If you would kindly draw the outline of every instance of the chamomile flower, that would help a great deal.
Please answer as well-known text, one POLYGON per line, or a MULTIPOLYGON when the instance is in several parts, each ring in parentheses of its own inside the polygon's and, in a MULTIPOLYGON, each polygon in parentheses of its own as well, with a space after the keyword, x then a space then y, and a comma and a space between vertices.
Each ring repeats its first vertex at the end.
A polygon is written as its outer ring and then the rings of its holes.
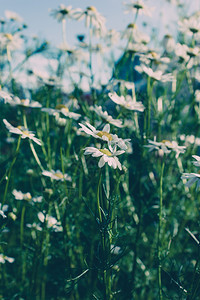
POLYGON ((32 197, 32 196, 29 192, 25 193, 21 192, 22 191, 17 191, 15 188, 12 192, 12 193, 16 200, 23 200, 33 203, 31 204, 37 203, 41 203, 43 198, 44 197, 40 196, 32 197))
POLYGON ((180 31, 181 31, 189 35, 193 35, 199 33, 200 31, 200 25, 199 21, 196 17, 192 17, 188 19, 186 18, 185 18, 181 21, 178 22, 179 27, 180 31))
POLYGON ((100 106, 95 105, 94 107, 91 107, 91 110, 95 111, 95 113, 103 119, 107 121, 109 123, 115 126, 120 128, 123 127, 122 122, 122 120, 118 119, 113 119, 112 116, 108 115, 108 112, 107 111, 103 111, 102 107, 100 106))
POLYGON ((174 78, 172 74, 170 73, 166 74, 162 74, 164 73, 160 70, 154 71, 149 67, 144 66, 146 65, 142 65, 140 66, 136 66, 135 69, 136 70, 141 73, 145 73, 146 74, 153 79, 157 81, 167 82, 172 81, 173 81, 174 78))
POLYGON ((97 130, 96 128, 87 122, 86 121, 85 125, 80 123, 79 124, 81 127, 81 131, 83 131, 88 134, 96 138, 106 141, 111 141, 112 139, 112 135, 110 133, 110 126, 111 125, 107 124, 103 127, 102 131, 97 130))
POLYGON ((124 5, 126 8, 127 9, 123 12, 127 14, 128 13, 133 12, 131 13, 143 14, 148 16, 152 16, 152 10, 153 12, 154 8, 149 7, 145 5, 143 1, 140 0, 136 1, 130 0, 130 3, 124 3, 124 5))
POLYGON ((43 106, 38 102, 36 101, 32 101, 28 99, 21 99, 18 97, 14 97, 10 99, 8 97, 7 101, 5 98, 5 103, 9 103, 11 106, 15 106, 17 105, 25 107, 34 108, 39 108, 43 106))
POLYGON ((200 174, 198 173, 183 173, 183 176, 182 174, 181 179, 186 179, 188 180, 185 185, 188 187, 192 186, 195 182, 197 183, 196 188, 197 190, 200 186, 200 174))
POLYGON ((96 7, 92 6, 90 6, 83 10, 80 9, 74 12, 74 18, 78 20, 81 20, 85 18, 85 23, 86 27, 92 27, 94 33, 98 33, 97 32, 103 35, 106 33, 106 29, 105 25, 106 19, 97 11, 96 7))
POLYGON ((133 110, 141 112, 143 112, 145 108, 142 103, 143 102, 138 102, 134 101, 132 97, 129 95, 126 96, 126 98, 123 96, 118 96, 116 92, 112 93, 109 93, 108 95, 112 101, 124 107, 129 110, 133 110))
POLYGON ((57 181, 64 181, 64 180, 68 181, 72 181, 71 175, 70 177, 68 174, 64 174, 59 170, 53 171, 55 170, 48 171, 44 170, 42 173, 42 175, 49 177, 57 181))
POLYGON ((51 228, 56 232, 61 232, 63 231, 63 227, 62 227, 60 222, 54 217, 47 214, 45 215, 44 213, 40 212, 38 214, 38 218, 42 224, 43 223, 46 222, 47 226, 47 228, 51 228))
POLYGON ((15 259, 11 257, 9 257, 3 254, 0 254, 0 263, 4 264, 6 261, 10 263, 13 263, 15 259))
POLYGON ((71 5, 69 6, 65 6, 64 4, 60 4, 59 8, 57 9, 50 9, 50 14, 58 20, 58 22, 60 22, 65 19, 68 18, 73 18, 73 16, 74 10, 73 10, 71 5))
POLYGON ((185 146, 179 146, 176 141, 173 141, 171 142, 167 140, 164 140, 160 142, 153 141, 148 139, 149 145, 145 145, 146 148, 149 148, 149 152, 150 151, 156 150, 161 151, 161 154, 168 154, 172 151, 176 152, 176 158, 178 158, 180 153, 184 153, 186 148, 185 146))
POLYGON ((54 115, 54 116, 59 113, 62 113, 64 116, 77 120, 82 116, 80 114, 72 112, 70 112, 68 106, 64 104, 60 104, 58 105, 57 105, 55 109, 51 108, 42 108, 42 111, 45 112, 49 113, 50 115, 54 115))
POLYGON ((83 150, 85 150, 84 155, 92 155, 92 157, 101 157, 98 164, 99 168, 102 168, 105 164, 106 163, 111 167, 114 169, 118 168, 122 171, 122 167, 117 156, 120 155, 125 152, 124 150, 120 150, 116 151, 116 146, 114 149, 110 146, 109 145, 109 149, 105 148, 101 149, 98 149, 94 147, 87 147, 83 150))
POLYGON ((11 21, 13 21, 22 22, 23 20, 21 16, 15 12, 7 10, 6 9, 5 14, 6 18, 10 20, 11 21))
POLYGON ((25 193, 20 192, 22 191, 17 191, 15 188, 12 192, 12 193, 14 196, 16 200, 23 200, 30 201, 32 198, 31 194, 29 192, 25 193))
POLYGON ((22 126, 15 127, 10 124, 6 119, 3 119, 3 121, 6 127, 9 131, 10 132, 18 135, 22 135, 21 136, 22 139, 29 138, 31 140, 32 140, 39 145, 41 145, 41 141, 37 138, 36 138, 34 133, 31 131, 30 131, 26 128, 22 126))

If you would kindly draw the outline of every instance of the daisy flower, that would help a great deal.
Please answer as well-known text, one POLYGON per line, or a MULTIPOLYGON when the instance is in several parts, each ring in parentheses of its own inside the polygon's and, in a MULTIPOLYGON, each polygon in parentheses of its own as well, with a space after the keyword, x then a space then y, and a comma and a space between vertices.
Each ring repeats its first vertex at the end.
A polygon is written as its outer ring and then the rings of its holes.
POLYGON ((182 174, 181 179, 186 179, 188 180, 185 185, 188 187, 189 187, 195 183, 196 181, 197 183, 196 189, 198 189, 200 186, 200 174, 198 173, 183 173, 183 176, 182 174))
POLYGON ((169 142, 171 141, 165 140, 164 140, 160 142, 153 141, 148 139, 149 145, 145 145, 146 148, 150 148, 149 149, 150 152, 154 150, 160 150, 163 152, 161 153, 167 154, 171 152, 172 151, 176 152, 176 158, 178 158, 180 153, 184 153, 186 148, 185 146, 178 146, 177 142, 175 141, 169 142))
POLYGON ((61 22, 68 17, 68 18, 72 18, 73 16, 73 14, 75 10, 72 9, 72 6, 65 6, 64 4, 60 4, 59 8, 57 9, 50 9, 50 14, 58 20, 58 22, 61 22))
POLYGON ((20 192, 22 191, 17 191, 15 188, 12 192, 12 193, 14 196, 16 200, 23 200, 30 201, 32 198, 31 194, 29 192, 25 193, 20 192))
POLYGON ((28 99, 21 99, 18 97, 14 97, 12 98, 3 98, 5 99, 5 103, 9 103, 12 107, 13 106, 17 105, 31 108, 39 108, 43 106, 38 102, 36 101, 32 101, 28 99))
POLYGON ((92 155, 92 157, 101 157, 98 164, 99 168, 102 168, 105 164, 106 163, 111 167, 114 169, 118 168, 122 171, 122 167, 117 156, 120 155, 126 151, 122 150, 116 151, 116 146, 114 149, 110 146, 109 145, 109 149, 105 148, 101 149, 98 149, 94 147, 87 147, 83 150, 85 150, 84 155, 92 155))
POLYGON ((143 14, 148 16, 152 16, 152 12, 154 9, 155 8, 151 8, 145 5, 143 1, 140 0, 136 1, 132 1, 134 0, 130 1, 130 3, 124 3, 124 5, 126 8, 127 9, 123 12, 127 14, 128 13, 133 12, 131 13, 143 14))
POLYGON ((81 115, 73 112, 70 112, 68 106, 64 104, 60 104, 58 105, 57 105, 55 109, 51 108, 42 108, 42 111, 45 112, 49 113, 50 115, 54 115, 54 116, 58 113, 62 113, 64 116, 77 120, 81 117, 81 115))
POLYGON ((79 123, 79 124, 81 127, 81 131, 83 131, 88 134, 96 138, 106 141, 111 141, 112 139, 112 135, 110 133, 110 126, 111 125, 107 124, 103 127, 102 131, 97 130, 96 128, 87 122, 86 121, 86 125, 79 123))
POLYGON ((189 35, 191 35, 196 34, 200 32, 200 24, 198 19, 194 17, 188 19, 187 18, 183 19, 184 20, 178 22, 179 27, 180 31, 181 31, 189 35))
POLYGON ((64 181, 64 180, 68 181, 72 181, 71 175, 70 177, 68 174, 64 174, 59 170, 53 171, 55 170, 48 171, 44 170, 42 173, 42 175, 49 177, 57 181, 64 181))
POLYGON ((3 265, 6 261, 10 263, 13 263, 15 259, 11 257, 9 257, 3 254, 0 254, 0 263, 3 263, 3 265))
POLYGON ((56 218, 51 216, 47 214, 45 215, 41 212, 38 213, 38 218, 41 222, 42 223, 46 222, 47 226, 47 228, 53 228, 55 232, 61 232, 63 231, 63 227, 62 227, 60 222, 59 221, 58 222, 56 218))
POLYGON ((41 145, 41 141, 37 138, 36 138, 34 133, 31 131, 30 131, 26 128, 22 126, 15 127, 10 124, 6 119, 3 119, 3 121, 6 127, 9 131, 11 133, 17 134, 22 136, 21 137, 22 139, 29 138, 31 140, 32 140, 39 145, 41 145))
POLYGON ((74 12, 74 18, 78 20, 81 20, 85 18, 85 23, 86 27, 88 27, 92 26, 93 28, 94 33, 96 32, 104 34, 106 33, 106 29, 105 24, 106 20, 97 10, 94 6, 90 6, 83 10, 79 9, 74 12))
POLYGON ((109 93, 108 95, 112 101, 124 107, 129 110, 133 110, 143 112, 145 108, 144 107, 142 103, 143 102, 138 102, 134 101, 132 97, 129 95, 126 96, 126 98, 123 96, 118 96, 115 91, 114 93, 109 93))
POLYGON ((6 9, 5 14, 6 18, 10 20, 10 21, 14 21, 21 22, 23 21, 23 19, 20 15, 15 12, 7 10, 6 9))
POLYGON ((136 65, 135 70, 141 73, 145 73, 146 74, 153 79, 157 81, 167 82, 169 81, 173 81, 174 77, 171 73, 166 74, 162 74, 164 73, 160 70, 154 71, 149 67, 144 66, 146 65, 140 65, 142 66, 137 66, 136 65))
POLYGON ((12 193, 14 196, 16 200, 24 200, 29 202, 30 200, 33 203, 41 203, 43 198, 42 196, 32 197, 30 193, 29 192, 25 193, 20 192, 22 191, 17 191, 15 188, 12 193))
POLYGON ((122 120, 118 119, 113 119, 112 116, 108 115, 108 112, 107 111, 103 111, 101 106, 94 105, 96 106, 92 107, 91 106, 91 110, 95 111, 95 113, 103 119, 107 121, 109 123, 115 126, 120 128, 123 127, 122 122, 122 120))

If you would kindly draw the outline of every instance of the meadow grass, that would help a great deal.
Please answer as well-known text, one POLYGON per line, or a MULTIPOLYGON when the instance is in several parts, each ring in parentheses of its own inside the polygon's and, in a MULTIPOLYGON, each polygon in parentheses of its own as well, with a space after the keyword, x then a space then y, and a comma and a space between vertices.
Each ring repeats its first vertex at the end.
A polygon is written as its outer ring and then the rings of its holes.
POLYGON ((200 180, 199 167, 200 83, 198 66, 200 61, 200 40, 199 13, 179 19, 177 36, 165 35, 156 50, 152 40, 138 29, 137 23, 141 13, 148 14, 152 11, 141 1, 131 2, 124 5, 128 13, 132 13, 134 21, 122 32, 106 29, 104 17, 92 5, 84 10, 60 5, 58 9, 51 10, 51 15, 62 23, 63 40, 61 47, 54 49, 48 42, 26 36, 24 32, 26 27, 17 14, 7 11, 5 20, 1 20, 0 44, 1 72, 0 109, 1 113, 0 144, 0 299, 8 300, 21 299, 27 300, 80 299, 160 300, 169 299, 193 300, 200 299, 199 253, 199 215, 200 207, 199 190, 200 180), (84 20, 88 31, 88 37, 79 36, 76 47, 68 46, 65 26, 67 18, 79 21, 84 20), (45 57, 49 73, 43 74, 29 62, 35 57, 45 57), (121 57, 116 61, 114 48, 121 43, 121 57), (104 83, 102 77, 109 74, 110 78, 104 83))

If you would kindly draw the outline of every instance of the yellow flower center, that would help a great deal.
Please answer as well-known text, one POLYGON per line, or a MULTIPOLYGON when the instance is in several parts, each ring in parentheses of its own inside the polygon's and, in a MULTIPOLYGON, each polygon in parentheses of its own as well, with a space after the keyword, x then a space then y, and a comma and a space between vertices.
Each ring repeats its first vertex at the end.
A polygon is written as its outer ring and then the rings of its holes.
POLYGON ((87 11, 91 11, 96 12, 97 11, 95 7, 94 6, 90 6, 86 8, 87 11))
POLYGON ((53 175, 60 179, 63 179, 64 177, 64 175, 60 172, 58 172, 53 175))
POLYGON ((149 52, 152 56, 153 58, 157 58, 158 56, 158 54, 154 51, 149 51, 149 52))
POLYGON ((134 23, 129 23, 131 24, 128 24, 127 28, 130 29, 136 29, 137 27, 138 26, 134 23))
POLYGON ((163 140, 160 142, 166 144, 167 143, 171 145, 173 144, 168 140, 163 140))
POLYGON ((24 195, 24 200, 30 201, 32 198, 31 194, 29 192, 24 195))
POLYGON ((55 109, 59 110, 63 109, 67 112, 69 112, 69 110, 67 106, 63 104, 59 104, 55 106, 57 107, 55 109))
POLYGON ((13 35, 8 33, 7 34, 6 32, 5 37, 11 41, 13 39, 13 35))
POLYGON ((112 156, 112 153, 107 149, 99 149, 100 153, 101 151, 102 153, 107 155, 108 156, 112 156))
POLYGON ((100 131, 97 133, 97 137, 98 136, 102 138, 104 136, 106 136, 110 142, 112 139, 111 133, 110 135, 108 132, 100 131))

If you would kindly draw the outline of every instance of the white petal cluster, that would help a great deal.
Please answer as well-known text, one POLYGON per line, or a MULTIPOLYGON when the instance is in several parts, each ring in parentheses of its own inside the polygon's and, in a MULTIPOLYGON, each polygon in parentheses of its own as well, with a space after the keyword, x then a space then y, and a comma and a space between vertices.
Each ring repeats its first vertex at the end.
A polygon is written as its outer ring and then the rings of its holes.
POLYGON ((112 101, 124 107, 129 110, 133 110, 141 112, 143 112, 145 108, 142 102, 137 102, 129 95, 126 96, 126 98, 123 96, 118 96, 116 92, 112 93, 109 93, 108 95, 112 101))
POLYGON ((108 165, 114 169, 118 168, 122 171, 122 167, 117 156, 125 152, 126 151, 122 150, 117 151, 110 146, 109 145, 109 149, 105 148, 101 149, 98 149, 94 147, 87 147, 83 150, 85 150, 84 154, 87 155, 92 155, 92 157, 101 157, 98 164, 99 168, 101 168, 106 164, 104 163, 108 163, 108 165))
POLYGON ((186 149, 186 147, 184 146, 179 146, 177 142, 176 141, 172 141, 164 140, 160 142, 149 140, 148 139, 149 144, 144 146, 149 149, 149 151, 157 150, 159 151, 160 149, 163 154, 168 154, 172 151, 174 151, 176 154, 176 158, 178 158, 180 153, 184 153, 186 149))
POLYGON ((42 173, 42 175, 52 178, 53 180, 60 181, 64 181, 64 180, 68 181, 72 181, 71 175, 70 177, 68 174, 64 174, 59 170, 54 171, 54 170, 49 171, 45 170, 42 173))
POLYGON ((18 135, 22 135, 21 136, 22 139, 29 138, 31 140, 32 140, 39 145, 41 145, 42 144, 40 140, 34 136, 36 135, 31 131, 30 131, 24 127, 22 126, 15 127, 10 124, 6 119, 3 119, 3 121, 6 127, 9 131, 10 132, 18 135))

